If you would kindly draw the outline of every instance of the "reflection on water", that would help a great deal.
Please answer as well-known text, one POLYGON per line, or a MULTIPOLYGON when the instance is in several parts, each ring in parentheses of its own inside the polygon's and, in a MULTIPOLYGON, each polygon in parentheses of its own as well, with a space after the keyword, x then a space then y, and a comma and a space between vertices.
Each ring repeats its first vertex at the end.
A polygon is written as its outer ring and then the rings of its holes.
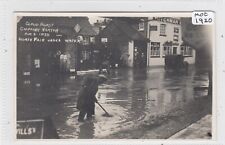
POLYGON ((99 90, 96 96, 100 103, 113 117, 105 117, 101 115, 105 113, 100 107, 96 105, 96 113, 95 117, 92 121, 88 121, 84 123, 79 123, 77 120, 79 111, 76 108, 76 103, 81 83, 83 76, 73 76, 67 77, 51 76, 39 76, 18 80, 17 107, 18 113, 17 112, 18 119, 31 118, 38 118, 46 116, 52 116, 54 123, 61 138, 97 138, 107 136, 120 130, 137 126, 146 118, 153 115, 163 115, 175 108, 181 108, 187 103, 207 94, 208 76, 205 72, 199 72, 194 69, 189 69, 189 73, 177 73, 165 72, 163 68, 156 68, 148 70, 136 70, 126 69, 116 70, 111 74, 110 78, 106 83, 99 86, 99 90))
POLYGON ((78 139, 90 139, 94 138, 94 123, 92 122, 89 122, 82 124, 79 126, 80 130, 78 137, 78 139))

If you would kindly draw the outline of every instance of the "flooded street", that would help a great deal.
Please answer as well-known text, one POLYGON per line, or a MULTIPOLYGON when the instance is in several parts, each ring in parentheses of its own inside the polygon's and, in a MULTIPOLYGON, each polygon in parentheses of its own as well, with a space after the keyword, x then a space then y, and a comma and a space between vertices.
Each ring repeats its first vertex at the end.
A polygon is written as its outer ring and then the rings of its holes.
MULTIPOLYGON (((79 112, 76 107, 79 89, 80 89, 82 80, 85 75, 60 77, 58 76, 37 76, 18 80, 17 92, 17 120, 40 118, 50 116, 56 128, 60 138, 65 139, 88 138, 110 138, 109 136, 118 132, 132 128, 136 128, 156 116, 165 116, 173 113, 174 110, 178 110, 183 108, 191 104, 197 100, 206 96, 208 92, 207 90, 208 84, 208 75, 206 71, 197 70, 193 67, 190 67, 188 72, 165 72, 164 67, 141 70, 124 69, 112 70, 108 81, 99 86, 99 90, 97 94, 97 98, 99 102, 109 113, 112 117, 101 116, 105 113, 96 103, 95 118, 91 121, 87 121, 81 124, 77 121, 79 112)), ((195 112, 200 112, 203 110, 200 109, 195 112)), ((200 104, 205 105, 204 103, 199 102, 200 104)))

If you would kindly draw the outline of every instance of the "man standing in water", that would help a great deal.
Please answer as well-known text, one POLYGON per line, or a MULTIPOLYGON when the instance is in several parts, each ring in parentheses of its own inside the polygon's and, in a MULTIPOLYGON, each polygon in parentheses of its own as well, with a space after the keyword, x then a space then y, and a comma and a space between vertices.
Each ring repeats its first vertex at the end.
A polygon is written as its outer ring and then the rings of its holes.
POLYGON ((78 119, 79 123, 80 122, 84 121, 85 115, 87 115, 87 120, 91 120, 93 115, 95 114, 95 102, 97 102, 97 100, 95 96, 98 90, 98 85, 102 83, 106 80, 106 77, 102 75, 100 75, 97 77, 89 76, 84 79, 84 82, 81 89, 79 93, 79 95, 77 103, 77 107, 80 111, 78 119))

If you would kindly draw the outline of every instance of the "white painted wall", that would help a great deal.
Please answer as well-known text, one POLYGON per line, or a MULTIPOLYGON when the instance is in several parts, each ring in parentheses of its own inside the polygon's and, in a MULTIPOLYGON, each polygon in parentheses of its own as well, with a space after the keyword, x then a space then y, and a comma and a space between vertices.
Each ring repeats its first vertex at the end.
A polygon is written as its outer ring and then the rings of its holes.
MULTIPOLYGON (((148 30, 148 37, 150 40, 150 42, 160 42, 160 57, 152 57, 150 56, 151 52, 151 45, 148 45, 148 55, 147 60, 148 58, 148 66, 156 66, 165 65, 165 60, 163 55, 164 51, 163 44, 167 41, 171 41, 175 43, 177 43, 180 44, 176 46, 174 45, 171 47, 177 47, 177 54, 179 54, 181 53, 180 49, 180 45, 183 43, 182 38, 181 25, 168 23, 164 22, 159 22, 161 21, 152 20, 154 21, 149 21, 148 30), (166 24, 166 36, 160 36, 160 24, 166 24), (178 41, 176 42, 174 40, 174 29, 175 27, 179 29, 178 37, 178 41), (149 31, 149 26, 157 26, 157 31, 149 31)), ((191 57, 185 57, 185 61, 186 61, 190 64, 194 64, 195 62, 195 50, 193 50, 193 56, 191 57)), ((149 18, 150 20, 153 18, 149 18)))
POLYGON ((195 49, 192 49, 192 57, 186 57, 185 56, 184 61, 187 61, 189 65, 190 64, 195 64, 196 53, 195 49))
POLYGON ((156 66, 165 65, 165 61, 164 58, 150 58, 149 61, 149 66, 156 66))
MULTIPOLYGON (((149 21, 149 25, 153 26, 157 26, 157 31, 151 31, 149 32, 150 38, 151 41, 154 42, 159 42, 163 44, 164 42, 169 41, 173 41, 174 29, 174 27, 178 27, 179 29, 179 34, 178 32, 179 37, 178 42, 180 44, 182 43, 181 30, 181 25, 174 24, 161 22, 159 21, 149 21), (160 24, 166 24, 166 37, 164 36, 160 36, 160 24)), ((149 39, 149 36, 148 37, 149 39)))
POLYGON ((133 67, 133 60, 134 62, 133 58, 134 46, 134 41, 132 40, 133 41, 129 41, 128 44, 128 55, 129 53, 128 61, 128 65, 129 67, 133 67))

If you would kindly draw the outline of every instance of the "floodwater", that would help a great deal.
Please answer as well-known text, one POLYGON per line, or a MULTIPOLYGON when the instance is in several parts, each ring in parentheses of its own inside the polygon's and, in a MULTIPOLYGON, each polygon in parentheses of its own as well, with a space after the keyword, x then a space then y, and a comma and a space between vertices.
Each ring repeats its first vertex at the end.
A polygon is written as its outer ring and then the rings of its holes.
POLYGON ((138 69, 140 70, 124 69, 112 70, 108 81, 99 86, 99 90, 96 96, 100 103, 108 112, 112 117, 103 116, 104 112, 96 103, 95 116, 92 121, 85 121, 84 123, 80 123, 77 121, 79 112, 76 107, 78 92, 80 88, 80 85, 85 75, 61 77, 57 76, 38 76, 18 80, 17 93, 17 120, 39 118, 49 116, 51 117, 56 128, 60 138, 66 139, 87 138, 103 138, 116 133, 119 131, 137 127, 147 119, 152 116, 156 116, 164 115, 173 110, 181 108, 186 104, 193 101, 199 97, 207 96, 208 79, 208 75, 206 71, 197 70, 190 67, 188 72, 165 72, 164 68, 138 69))

